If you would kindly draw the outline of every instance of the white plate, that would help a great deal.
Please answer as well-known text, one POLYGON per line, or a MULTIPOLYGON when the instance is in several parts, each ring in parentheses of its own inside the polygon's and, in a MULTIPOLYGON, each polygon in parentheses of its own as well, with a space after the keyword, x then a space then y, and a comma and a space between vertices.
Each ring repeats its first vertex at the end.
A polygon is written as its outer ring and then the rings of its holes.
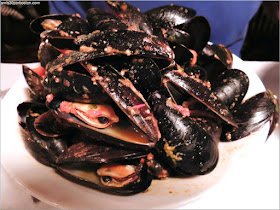
MULTIPOLYGON (((241 160, 244 161, 253 150, 264 143, 268 133, 269 127, 268 123, 262 129, 251 135, 239 141, 219 143, 220 157, 217 167, 210 173, 206 175, 187 178, 169 178, 165 180, 154 180, 146 192, 127 197, 106 194, 71 182, 56 174, 52 168, 44 166, 35 160, 26 150, 23 143, 21 130, 18 124, 18 118, 16 108, 18 104, 28 99, 27 91, 27 87, 23 76, 9 91, 2 102, 1 113, 1 161, 4 168, 11 177, 28 191, 32 195, 40 200, 59 208, 76 209, 86 208, 93 209, 126 209, 177 208, 186 205, 191 201, 214 191, 213 187, 218 185, 228 174, 231 168, 238 171, 238 164, 241 160)), ((248 74, 250 81, 249 89, 246 98, 256 94, 265 90, 261 81, 253 72, 249 72, 241 68, 244 66, 242 61, 234 55, 234 68, 238 68, 243 70, 248 74)))

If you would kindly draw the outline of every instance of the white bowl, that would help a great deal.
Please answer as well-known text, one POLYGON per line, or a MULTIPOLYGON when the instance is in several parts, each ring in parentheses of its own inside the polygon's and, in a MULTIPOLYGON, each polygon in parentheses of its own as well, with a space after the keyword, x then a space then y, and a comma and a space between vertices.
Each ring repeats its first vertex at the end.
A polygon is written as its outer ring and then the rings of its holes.
MULTIPOLYGON (((74 183, 67 180, 55 173, 54 169, 43 165, 38 162, 28 153, 23 144, 21 128, 18 124, 18 118, 16 108, 18 104, 28 99, 26 82, 22 76, 10 90, 2 101, 1 116, 1 162, 3 167, 12 178, 21 185, 32 195, 42 201, 52 205, 58 208, 77 209, 85 208, 94 209, 127 209, 176 208, 180 207, 186 208, 190 205, 192 200, 198 202, 205 196, 217 192, 218 187, 224 184, 223 181, 225 177, 228 177, 233 170, 239 173, 248 173, 251 171, 238 171, 240 163, 250 158, 250 153, 255 150, 264 143, 268 133, 269 127, 268 122, 263 128, 249 136, 240 140, 233 142, 223 142, 219 143, 220 157, 216 168, 210 174, 185 178, 169 178, 165 180, 153 180, 151 185, 147 191, 129 197, 112 195, 106 194, 74 183)), ((244 69, 243 61, 234 55, 234 63, 233 68, 237 68, 242 70, 248 74, 250 82, 249 89, 246 98, 254 95, 265 90, 261 81, 253 72, 249 72, 244 69)), ((219 194, 217 194, 217 200, 212 202, 219 202, 219 194)))

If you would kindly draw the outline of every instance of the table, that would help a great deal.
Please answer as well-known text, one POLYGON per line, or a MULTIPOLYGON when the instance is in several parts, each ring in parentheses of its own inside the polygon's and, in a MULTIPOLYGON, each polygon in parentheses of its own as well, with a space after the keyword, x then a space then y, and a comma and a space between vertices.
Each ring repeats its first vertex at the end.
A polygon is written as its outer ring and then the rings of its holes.
MULTIPOLYGON (((207 193, 199 199, 193 201, 187 205, 179 209, 224 209, 228 208, 237 209, 279 209, 279 128, 271 136, 263 147, 261 151, 257 151, 254 155, 254 162, 246 162, 240 167, 249 168, 255 172, 255 176, 251 177, 233 170, 230 178, 222 180, 221 184, 213 189, 212 191, 207 193), (218 192, 220 203, 213 202, 218 192), (231 206, 226 205, 230 202, 231 206), (232 202, 234 200, 237 202, 232 202)), ((57 209, 49 205, 37 200, 29 195, 24 188, 10 178, 3 167, 1 165, 1 209, 57 209)), ((271 90, 279 99, 279 62, 263 62, 245 61, 246 67, 255 72, 261 79, 266 87, 271 90)), ((12 85, 22 76, 21 64, 7 64, 1 63, 1 101, 3 96, 12 85)), ((30 67, 34 66, 37 64, 31 64, 30 67)))

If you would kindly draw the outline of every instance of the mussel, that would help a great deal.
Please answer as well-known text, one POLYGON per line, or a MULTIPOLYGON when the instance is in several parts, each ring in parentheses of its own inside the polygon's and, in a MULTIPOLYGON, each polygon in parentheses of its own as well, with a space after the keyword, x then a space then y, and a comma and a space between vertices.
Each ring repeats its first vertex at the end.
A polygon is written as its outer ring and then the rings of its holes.
POLYGON ((145 191, 151 184, 153 179, 165 179, 172 176, 187 177, 197 175, 205 175, 214 170, 219 161, 218 145, 220 141, 231 141, 238 140, 261 128, 267 122, 271 122, 269 136, 277 126, 279 118, 279 101, 270 91, 260 93, 244 101, 249 85, 249 78, 242 70, 232 69, 232 52, 221 44, 209 43, 211 29, 206 17, 196 16, 196 11, 190 8, 177 5, 168 5, 152 9, 144 13, 129 3, 114 1, 105 2, 112 11, 95 8, 88 9, 85 20, 78 15, 59 14, 43 16, 36 19, 30 25, 31 30, 40 34, 41 42, 38 52, 41 67, 33 70, 23 65, 23 73, 33 99, 18 106, 19 122, 27 136, 25 143, 28 150, 40 163, 53 168, 55 172, 74 182, 108 193, 120 195, 130 195, 145 191))

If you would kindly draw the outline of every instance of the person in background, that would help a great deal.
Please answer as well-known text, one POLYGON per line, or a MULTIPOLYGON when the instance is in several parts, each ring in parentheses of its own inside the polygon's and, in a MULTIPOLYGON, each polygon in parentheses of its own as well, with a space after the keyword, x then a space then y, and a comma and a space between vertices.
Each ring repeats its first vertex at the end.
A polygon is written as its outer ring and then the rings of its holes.
POLYGON ((39 2, 36 5, 28 4, 28 2, 22 2, 26 4, 8 4, 8 2, 1 2, 1 63, 24 63, 37 62, 38 60, 37 54, 40 42, 40 36, 32 33, 29 27, 30 22, 34 19, 40 16, 45 15, 49 13, 49 9, 48 2, 39 2))
POLYGON ((250 20, 246 37, 244 43, 240 52, 243 60, 271 61, 279 61, 279 1, 263 1, 261 5, 256 13, 252 19, 250 20))
MULTIPOLYGON (((229 48, 233 53, 240 57, 240 51, 244 41, 246 34, 249 22, 261 5, 261 1, 213 1, 209 2, 205 1, 127 1, 128 3, 133 5, 138 8, 143 12, 156 7, 170 4, 174 4, 192 8, 196 10, 197 14, 206 17, 210 24, 211 28, 211 34, 210 41, 218 44, 222 44, 229 48)), ((108 6, 104 2, 98 1, 49 1, 50 14, 56 14, 60 13, 71 14, 79 13, 84 19, 87 9, 94 7, 110 10, 108 6)))

